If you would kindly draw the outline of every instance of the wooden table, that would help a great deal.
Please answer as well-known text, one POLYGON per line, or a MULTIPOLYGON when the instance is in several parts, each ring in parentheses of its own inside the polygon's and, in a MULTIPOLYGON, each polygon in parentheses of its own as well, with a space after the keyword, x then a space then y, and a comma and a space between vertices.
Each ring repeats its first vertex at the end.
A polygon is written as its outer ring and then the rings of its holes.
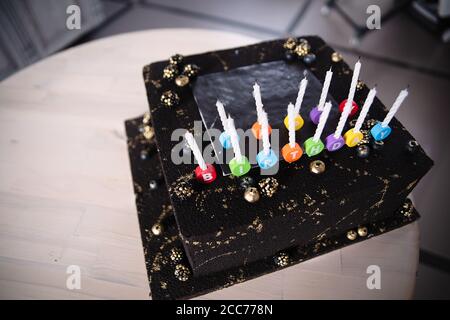
MULTIPOLYGON (((189 54, 249 44, 258 40, 226 32, 189 29, 162 29, 119 35, 82 45, 52 56, 21 71, 0 84, 0 298, 63 299, 105 298, 148 299, 148 285, 134 200, 123 121, 141 114, 148 109, 142 76, 142 67, 150 62, 168 58, 173 53, 189 54), (67 270, 68 265, 78 265, 81 269, 81 290, 66 289, 67 270)), ((272 274, 203 296, 208 299, 227 298, 239 299, 248 298, 274 299, 319 298, 357 299, 364 298, 412 298, 418 261, 418 225, 414 223, 406 227, 272 274), (368 290, 366 286, 366 270, 369 265, 378 265, 381 269, 381 290, 368 290)))

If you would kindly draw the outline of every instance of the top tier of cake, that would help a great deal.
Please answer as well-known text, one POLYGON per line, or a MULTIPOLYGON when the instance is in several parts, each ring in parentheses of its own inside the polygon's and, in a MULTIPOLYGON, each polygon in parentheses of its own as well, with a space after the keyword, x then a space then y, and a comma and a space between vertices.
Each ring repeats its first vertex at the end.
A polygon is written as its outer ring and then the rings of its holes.
MULTIPOLYGON (((315 126, 309 120, 308 113, 317 104, 326 71, 331 67, 334 73, 329 92, 329 99, 335 104, 323 136, 334 131, 339 115, 336 105, 347 97, 352 71, 344 61, 333 62, 331 58, 334 51, 318 37, 305 37, 317 59, 308 66, 299 60, 287 62, 284 58, 283 40, 271 41, 245 47, 207 53, 185 57, 185 62, 200 66, 200 76, 188 86, 179 87, 173 82, 161 78, 168 61, 155 62, 144 69, 151 114, 162 165, 175 215, 189 260, 195 274, 204 274, 247 263, 288 247, 304 245, 319 237, 340 233, 348 228, 386 217, 396 209, 433 164, 420 147, 413 155, 405 152, 406 143, 413 138, 395 118, 390 125, 393 131, 381 151, 374 152, 366 159, 358 158, 354 148, 345 147, 336 152, 323 152, 312 159, 305 155, 292 165, 281 161, 278 173, 270 177, 262 175, 258 167, 248 173, 261 193, 260 200, 251 204, 243 198, 242 179, 224 175, 217 164, 218 177, 211 185, 200 184, 193 179, 194 164, 175 165, 171 159, 172 150, 180 141, 170 141, 173 130, 183 128, 192 131, 195 121, 203 120, 204 128, 216 127, 214 119, 216 98, 222 99, 239 127, 245 130, 256 120, 255 109, 251 86, 256 79, 261 85, 264 104, 272 127, 280 130, 280 149, 287 140, 287 131, 282 123, 288 102, 295 101, 299 82, 305 70, 309 73, 310 84, 301 111, 306 124, 297 135, 299 145, 314 134, 315 126), (161 104, 160 97, 167 90, 176 91, 181 100, 179 106, 168 107, 161 104), (318 176, 309 171, 310 161, 321 159, 326 165, 326 171, 318 176)), ((367 119, 382 120, 388 111, 379 100, 375 99, 367 119)), ((356 94, 354 101, 361 107, 369 91, 365 84, 356 94)), ((216 152, 222 152, 216 143, 216 152)), ((361 74, 364 78, 364 65, 361 74)))

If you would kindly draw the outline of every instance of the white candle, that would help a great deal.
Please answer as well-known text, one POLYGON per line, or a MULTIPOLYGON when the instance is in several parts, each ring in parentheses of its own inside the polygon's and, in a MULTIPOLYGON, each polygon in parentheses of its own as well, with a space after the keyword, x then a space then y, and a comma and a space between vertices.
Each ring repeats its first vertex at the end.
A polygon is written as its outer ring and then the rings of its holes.
POLYGON ((348 113, 350 113, 352 104, 354 97, 356 89, 357 84, 359 77, 361 66, 361 64, 359 60, 355 63, 355 64, 349 92, 346 105, 344 106, 348 109, 348 113))
POLYGON ((261 123, 261 113, 264 111, 263 106, 260 89, 260 87, 256 81, 253 87, 253 94, 255 101, 257 113, 257 119, 258 123, 261 123))
POLYGON ((237 132, 235 128, 234 120, 229 116, 227 120, 227 128, 229 132, 228 133, 230 136, 234 154, 238 162, 242 161, 242 156, 239 144, 237 132))
POLYGON ((216 105, 217 109, 222 125, 225 132, 227 132, 227 118, 223 104, 222 105, 221 101, 217 100, 216 105))
POLYGON ((186 132, 185 134, 185 138, 189 146, 193 153, 195 158, 197 161, 199 165, 202 170, 206 170, 207 168, 206 164, 204 160, 201 152, 193 136, 190 132, 186 132))
POLYGON ((289 103, 288 108, 288 120, 289 140, 289 144, 291 148, 294 148, 296 143, 295 140, 295 112, 294 105, 291 103, 289 103))
POLYGON ((329 114, 331 109, 331 102, 327 102, 324 107, 324 109, 320 116, 319 122, 314 135, 313 137, 313 141, 316 142, 318 142, 325 126, 329 114))
POLYGON ((269 130, 268 120, 267 115, 267 113, 263 111, 261 115, 261 126, 262 134, 263 150, 265 155, 268 155, 270 152, 269 130))
POLYGON ((318 110, 322 112, 324 107, 327 96, 329 89, 329 88, 333 74, 333 73, 330 66, 330 70, 328 71, 327 71, 324 83, 321 94, 318 107, 318 110))
POLYGON ((370 108, 372 104, 376 94, 376 89, 374 86, 369 92, 362 109, 356 122, 355 126, 353 130, 355 132, 359 132, 370 108))
POLYGON ((348 97, 343 111, 339 120, 338 125, 334 134, 334 138, 339 138, 341 135, 348 117, 352 109, 352 104, 354 97, 356 89, 357 81, 358 81, 361 64, 359 60, 358 60, 355 65, 350 88, 348 97))
POLYGON ((399 94, 393 105, 386 116, 381 125, 383 126, 381 127, 387 127, 390 122, 398 110, 405 99, 408 95, 408 91, 407 89, 403 89, 399 94))
POLYGON ((306 80, 306 74, 305 76, 301 81, 299 87, 299 89, 295 104, 295 113, 296 115, 300 113, 300 110, 301 106, 305 93, 308 82, 307 78, 306 80))

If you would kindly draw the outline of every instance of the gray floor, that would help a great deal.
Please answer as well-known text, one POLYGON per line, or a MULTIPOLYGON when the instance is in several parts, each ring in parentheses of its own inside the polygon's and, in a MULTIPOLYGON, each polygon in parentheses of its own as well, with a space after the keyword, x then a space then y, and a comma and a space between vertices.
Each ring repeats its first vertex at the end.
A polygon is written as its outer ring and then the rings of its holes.
MULTIPOLYGON (((360 55, 363 63, 362 78, 368 85, 378 84, 380 98, 389 106, 402 88, 409 84, 411 95, 397 116, 412 133, 435 161, 435 166, 414 191, 413 195, 416 205, 421 213, 421 248, 432 254, 424 256, 419 268, 416 294, 416 298, 450 298, 450 276, 448 264, 450 260, 450 246, 447 228, 450 224, 450 216, 445 203, 449 188, 449 149, 447 145, 450 95, 450 45, 441 44, 437 37, 425 30, 404 11, 382 25, 381 29, 368 33, 358 46, 352 47, 349 43, 353 31, 334 10, 327 17, 320 14, 323 1, 291 0, 226 0, 145 0, 137 2, 124 13, 109 22, 82 41, 88 41, 120 33, 145 29, 175 27, 190 27, 227 30, 250 35, 262 40, 284 36, 288 34, 301 35, 315 34, 321 37, 343 53, 346 60, 353 63, 360 55)), ((366 3, 379 3, 382 8, 388 8, 393 1, 362 1, 348 0, 344 6, 358 21, 364 22, 366 3)))

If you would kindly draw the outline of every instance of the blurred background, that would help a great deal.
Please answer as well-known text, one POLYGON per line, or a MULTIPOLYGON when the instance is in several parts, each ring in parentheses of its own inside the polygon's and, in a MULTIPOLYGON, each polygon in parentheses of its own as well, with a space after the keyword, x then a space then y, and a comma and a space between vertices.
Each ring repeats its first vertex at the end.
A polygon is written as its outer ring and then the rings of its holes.
MULTIPOLYGON (((409 84, 411 88, 406 107, 401 109, 398 116, 435 162, 435 166, 413 192, 413 199, 421 215, 421 251, 415 299, 450 298, 450 238, 446 228, 450 225, 450 215, 446 202, 449 188, 449 148, 447 144, 450 95, 450 0, 421 1, 379 0, 226 0, 58 0, 1 0, 0 5, 0 81, 31 64, 59 51, 105 37, 127 32, 159 28, 200 28, 225 30, 248 35, 260 40, 264 40, 293 35, 318 35, 343 54, 346 60, 353 62, 360 56, 364 66, 361 79, 370 86, 383 84, 378 97, 389 107, 400 90, 409 84), (79 30, 66 32, 67 7, 74 4, 79 5, 83 27, 79 30), (371 13, 366 10, 371 4, 380 7, 381 24, 379 29, 368 30, 366 23, 371 13)), ((154 43, 159 47, 165 43, 154 43)))

